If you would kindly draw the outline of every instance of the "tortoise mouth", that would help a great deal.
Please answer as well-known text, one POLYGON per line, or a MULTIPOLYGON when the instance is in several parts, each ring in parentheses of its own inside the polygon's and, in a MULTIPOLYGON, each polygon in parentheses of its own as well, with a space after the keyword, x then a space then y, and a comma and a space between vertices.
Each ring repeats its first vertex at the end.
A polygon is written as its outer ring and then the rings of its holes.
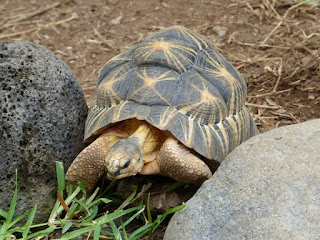
POLYGON ((130 173, 122 174, 121 175, 120 170, 119 170, 114 173, 109 173, 108 171, 107 176, 111 181, 124 178, 136 175, 138 173, 130 173))

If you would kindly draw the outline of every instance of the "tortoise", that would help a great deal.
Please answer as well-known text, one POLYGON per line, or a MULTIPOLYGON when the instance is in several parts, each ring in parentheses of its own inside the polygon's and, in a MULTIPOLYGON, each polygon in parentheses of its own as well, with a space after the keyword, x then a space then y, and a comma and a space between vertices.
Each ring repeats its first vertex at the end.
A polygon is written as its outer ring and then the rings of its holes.
POLYGON ((212 176, 209 162, 215 161, 219 163, 223 161, 227 154, 240 144, 258 133, 257 128, 249 111, 245 106, 246 90, 246 84, 240 73, 211 45, 201 36, 190 30, 183 27, 170 27, 154 33, 146 37, 144 41, 108 61, 101 70, 98 78, 97 93, 93 102, 90 107, 85 126, 85 133, 84 140, 92 143, 78 155, 69 168, 66 175, 66 180, 73 183, 81 180, 89 191, 93 189, 100 177, 106 172, 110 179, 119 179, 139 174, 145 175, 154 174, 164 175, 185 183, 201 184, 212 176))

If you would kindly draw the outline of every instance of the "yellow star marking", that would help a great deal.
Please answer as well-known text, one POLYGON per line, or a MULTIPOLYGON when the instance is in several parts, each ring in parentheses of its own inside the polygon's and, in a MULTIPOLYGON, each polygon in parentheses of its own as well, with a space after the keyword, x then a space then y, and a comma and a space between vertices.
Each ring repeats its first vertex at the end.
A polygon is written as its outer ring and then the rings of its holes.
POLYGON ((157 41, 153 43, 151 47, 154 50, 171 51, 170 50, 172 43, 163 41, 157 41))
POLYGON ((141 56, 137 55, 141 58, 142 62, 147 62, 152 61, 153 58, 151 56, 157 51, 162 51, 169 66, 176 66, 176 67, 185 71, 186 69, 184 65, 186 65, 181 63, 180 59, 182 59, 189 63, 189 64, 193 64, 192 60, 188 58, 186 58, 186 54, 192 55, 194 57, 197 55, 196 51, 189 47, 178 44, 176 44, 173 42, 164 41, 163 39, 159 39, 151 42, 147 42, 144 46, 141 46, 138 50, 141 54, 141 56))
POLYGON ((112 75, 111 76, 109 75, 102 81, 98 87, 97 93, 100 99, 104 99, 105 107, 108 108, 117 104, 118 104, 124 100, 113 90, 113 86, 115 82, 122 80, 133 70, 130 70, 124 74, 119 76, 118 75, 120 71, 120 69, 117 71, 112 75))
POLYGON ((102 84, 102 88, 106 90, 112 90, 112 87, 114 83, 114 79, 107 81, 103 83, 102 84))
POLYGON ((156 84, 159 80, 160 79, 156 78, 149 77, 145 69, 144 69, 141 75, 139 72, 137 75, 140 79, 142 79, 144 83, 143 84, 144 87, 148 88, 152 88, 152 89, 154 88, 156 84))
MULTIPOLYGON (((209 63, 213 68, 217 69, 224 68, 222 63, 223 61, 223 60, 219 54, 214 51, 211 52, 215 55, 215 58, 211 57, 208 52, 205 52, 206 56, 207 57, 203 56, 205 58, 205 62, 209 63)), ((211 68, 205 68, 206 70, 210 70, 215 72, 217 71, 211 68)))
POLYGON ((191 148, 193 148, 194 147, 193 140, 194 126, 194 121, 190 119, 188 119, 187 129, 184 129, 183 134, 184 132, 185 144, 191 148))
POLYGON ((167 126, 171 120, 177 112, 176 109, 172 108, 167 108, 160 116, 159 123, 158 125, 159 129, 164 130, 166 130, 168 127, 167 126))
POLYGON ((245 98, 245 93, 244 89, 242 89, 241 83, 236 79, 224 68, 219 68, 219 73, 216 75, 223 77, 228 80, 229 85, 230 83, 231 89, 231 94, 230 105, 229 114, 233 114, 235 109, 237 113, 241 108, 245 98), (235 100, 236 97, 236 102, 235 100))
POLYGON ((240 137, 242 129, 238 127, 241 122, 241 120, 239 115, 238 113, 234 115, 234 118, 231 117, 231 115, 228 119, 228 121, 233 131, 234 141, 234 146, 236 146, 240 145, 241 141, 240 137))
POLYGON ((202 120, 207 119, 209 124, 213 124, 217 121, 222 121, 226 116, 226 106, 224 102, 220 99, 216 97, 208 90, 208 86, 206 86, 206 82, 200 78, 201 87, 194 84, 190 84, 195 90, 201 94, 199 101, 192 104, 184 105, 179 111, 185 114, 189 113, 188 116, 201 122, 205 122, 202 120))
POLYGON ((125 102, 120 103, 118 107, 114 113, 112 117, 112 122, 114 122, 120 118, 122 110, 128 102, 129 101, 125 101, 125 102))
POLYGON ((219 76, 221 76, 225 78, 230 82, 228 83, 236 84, 237 80, 226 70, 228 69, 223 68, 219 68, 219 76))
MULTIPOLYGON (((221 135, 222 134, 224 141, 219 140, 222 144, 223 159, 226 155, 228 151, 229 152, 228 150, 230 146, 228 134, 222 122, 220 122, 217 124, 216 125, 220 131, 221 135), (224 144, 225 142, 225 148, 224 146, 223 142, 224 144)), ((213 127, 211 128, 215 130, 213 131, 216 131, 213 127)))
POLYGON ((181 27, 177 27, 178 31, 182 33, 181 34, 187 38, 188 38, 195 42, 200 50, 201 48, 202 50, 202 45, 200 44, 203 44, 205 48, 207 48, 209 47, 205 40, 201 37, 193 32, 185 28, 181 27))
POLYGON ((172 80, 176 81, 178 80, 174 77, 170 77, 168 76, 170 72, 171 71, 168 71, 164 73, 159 76, 155 77, 150 77, 147 72, 146 69, 143 69, 142 74, 141 73, 137 73, 137 76, 144 82, 143 87, 140 88, 131 94, 131 96, 133 96, 138 92, 144 89, 144 87, 150 88, 165 102, 169 105, 171 104, 153 87, 155 86, 157 82, 166 81, 172 81, 172 80))
POLYGON ((141 79, 142 79, 144 83, 143 86, 149 88, 154 88, 157 82, 177 80, 176 78, 172 77, 168 77, 169 71, 167 71, 164 73, 156 77, 150 77, 147 72, 145 68, 142 72, 142 75, 141 73, 137 73, 137 76, 141 79))
POLYGON ((210 103, 216 101, 216 97, 213 96, 209 91, 205 89, 206 90, 202 90, 201 93, 201 101, 204 103, 210 103))
POLYGON ((229 115, 233 114, 235 110, 236 112, 239 111, 244 103, 246 94, 246 89, 243 89, 243 87, 238 79, 232 76, 228 70, 224 67, 222 58, 217 53, 213 52, 215 54, 216 58, 216 59, 212 58, 207 52, 205 59, 213 68, 208 67, 204 67, 203 69, 212 74, 213 78, 217 80, 220 80, 216 77, 221 77, 227 80, 226 82, 230 85, 231 89, 230 91, 231 95, 229 110, 229 115))
POLYGON ((157 79, 147 78, 145 79, 144 80, 144 87, 149 88, 154 88, 157 82, 157 79))

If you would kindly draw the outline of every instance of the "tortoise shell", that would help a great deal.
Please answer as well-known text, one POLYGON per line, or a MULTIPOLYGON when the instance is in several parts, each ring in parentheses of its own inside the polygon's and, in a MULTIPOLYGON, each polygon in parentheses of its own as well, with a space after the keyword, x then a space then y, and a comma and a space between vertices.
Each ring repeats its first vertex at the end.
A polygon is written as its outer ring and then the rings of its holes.
POLYGON ((258 133, 256 126, 248 110, 245 106, 246 90, 246 84, 240 73, 212 46, 202 37, 192 31, 182 27, 171 27, 148 36, 145 40, 107 62, 101 71, 98 79, 97 94, 89 110, 85 128, 85 140, 89 140, 103 128, 117 122, 134 118, 146 121, 160 130, 167 130, 186 146, 194 150, 205 157, 220 162, 224 159, 226 155, 241 143, 258 133))

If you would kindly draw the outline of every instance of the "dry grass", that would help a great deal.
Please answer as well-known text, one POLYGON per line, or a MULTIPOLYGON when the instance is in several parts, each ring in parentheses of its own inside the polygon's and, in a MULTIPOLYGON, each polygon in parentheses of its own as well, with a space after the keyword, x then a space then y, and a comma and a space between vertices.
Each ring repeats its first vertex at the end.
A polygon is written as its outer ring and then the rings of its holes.
MULTIPOLYGON (((141 18, 145 23, 143 28, 133 27, 128 23, 115 24, 107 22, 96 14, 92 13, 93 9, 100 14, 108 14, 114 11, 119 16, 131 15, 132 10, 125 12, 126 8, 121 1, 94 1, 90 3, 81 0, 52 2, 48 1, 39 2, 33 1, 18 5, 12 1, 7 0, 0 8, 0 40, 27 40, 44 45, 62 57, 72 68, 79 80, 84 90, 88 103, 92 100, 95 89, 95 81, 100 67, 112 56, 120 52, 125 48, 142 40, 148 32, 157 30, 169 25, 184 25, 205 35, 210 39, 215 36, 212 32, 212 27, 218 24, 226 27, 229 31, 223 42, 218 42, 217 47, 243 74, 248 82, 248 92, 247 105, 252 111, 261 131, 266 131, 279 126, 297 123, 311 119, 320 117, 320 10, 308 2, 281 0, 230 1, 226 2, 199 1, 192 11, 199 11, 198 18, 190 19, 187 14, 168 22, 160 16, 156 21, 143 20, 148 13, 138 9, 132 18, 141 18), (229 16, 232 21, 227 19, 213 22, 207 17, 201 14, 207 7, 221 7, 224 11, 221 16, 229 16), (66 36, 72 30, 76 42, 66 36), (86 21, 90 26, 85 25, 86 21)), ((160 3, 157 11, 174 11, 172 7, 179 3, 169 0, 160 3)), ((140 1, 132 1, 138 5, 140 1)))

